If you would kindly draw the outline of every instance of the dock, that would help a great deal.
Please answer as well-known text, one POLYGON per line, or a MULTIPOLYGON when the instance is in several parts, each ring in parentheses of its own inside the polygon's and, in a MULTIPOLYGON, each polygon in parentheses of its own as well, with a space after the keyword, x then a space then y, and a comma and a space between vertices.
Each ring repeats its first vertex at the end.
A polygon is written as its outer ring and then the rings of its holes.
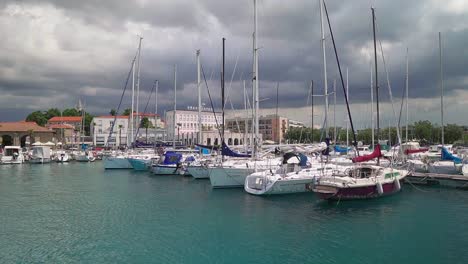
POLYGON ((423 173, 415 172, 405 178, 406 181, 411 184, 437 186, 454 187, 452 188, 463 189, 468 190, 468 177, 461 175, 440 174, 432 173, 423 173))

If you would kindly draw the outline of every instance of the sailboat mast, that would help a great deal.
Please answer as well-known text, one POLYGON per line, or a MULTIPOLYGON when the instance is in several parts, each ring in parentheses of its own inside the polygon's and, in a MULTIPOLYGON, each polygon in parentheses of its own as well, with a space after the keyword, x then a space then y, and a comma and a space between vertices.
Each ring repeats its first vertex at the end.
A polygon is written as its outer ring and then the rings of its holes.
POLYGON ((409 62, 408 53, 408 49, 407 47, 406 58, 406 97, 406 122, 405 141, 408 142, 408 131, 409 113, 408 103, 409 95, 409 62))
MULTIPOLYGON (((222 125, 221 130, 222 128, 222 147, 224 147, 225 141, 225 125, 224 121, 225 109, 225 38, 222 38, 222 73, 221 78, 222 106, 222 125)), ((224 155, 222 151, 222 161, 224 161, 224 155)))
MULTIPOLYGON (((349 146, 349 117, 347 117, 346 122, 346 143, 347 149, 349 146)), ((348 67, 346 70, 346 94, 349 101, 349 76, 348 67)))
POLYGON ((325 35, 323 21, 323 0, 319 0, 320 8, 320 14, 321 36, 321 43, 322 53, 323 67, 324 83, 325 105, 325 115, 324 113, 325 123, 326 136, 328 139, 329 135, 328 122, 328 90, 327 69, 326 53, 325 44, 325 35))
POLYGON ((143 38, 140 35, 139 37, 138 55, 137 72, 136 87, 137 91, 136 100, 136 123, 138 127, 139 125, 140 120, 139 105, 139 101, 140 83, 140 61, 141 47, 141 43, 143 38))
POLYGON ((132 70, 132 100, 131 104, 130 123, 130 137, 129 144, 132 145, 134 138, 134 110, 135 92, 135 60, 133 61, 132 70))
POLYGON ((313 134, 314 126, 314 96, 313 92, 314 84, 313 80, 311 80, 311 94, 310 92, 311 98, 311 143, 315 142, 314 141, 314 132, 313 134))
POLYGON ((334 134, 334 144, 336 144, 337 136, 336 119, 336 80, 335 78, 333 83, 334 95, 334 101, 333 118, 334 134))
POLYGON ((375 130, 374 123, 375 125, 374 118, 374 101, 373 82, 373 78, 372 61, 370 64, 370 85, 371 103, 371 143, 372 148, 374 147, 375 141, 375 130))
POLYGON ((253 75, 254 87, 254 97, 255 111, 254 109, 255 115, 254 117, 255 121, 255 127, 254 150, 254 156, 256 159, 258 155, 259 137, 259 87, 258 64, 258 59, 257 36, 257 7, 256 0, 254 0, 254 31, 253 35, 254 53, 254 62, 253 69, 254 77, 253 75))
POLYGON ((157 79, 155 82, 155 121, 154 128, 155 126, 154 135, 154 145, 156 146, 157 139, 157 135, 158 123, 157 125, 158 119, 158 94, 159 82, 157 79))
MULTIPOLYGON (((177 65, 174 65, 174 109, 173 122, 174 128, 173 145, 174 150, 176 145, 175 138, 176 125, 177 126, 176 122, 176 118, 177 110, 176 111, 177 105, 177 95, 176 91, 177 83, 177 65)), ((178 126, 177 129, 178 131, 178 126)))
MULTIPOLYGON (((279 102, 279 82, 277 82, 276 91, 276 117, 278 129, 276 130, 279 131, 281 131, 281 127, 280 120, 278 112, 279 102)), ((278 134, 278 142, 280 146, 281 142, 280 132, 278 134)))
POLYGON ((440 73, 440 79, 441 99, 441 142, 444 147, 444 107, 443 103, 444 87, 443 78, 442 53, 442 47, 441 32, 439 32, 439 45, 440 73))
POLYGON ((203 144, 202 141, 202 112, 201 93, 201 79, 200 50, 198 50, 196 51, 197 61, 197 80, 198 100, 198 136, 197 143, 199 144, 203 144))
POLYGON ((248 123, 248 115, 247 106, 246 89, 246 83, 244 79, 243 81, 243 86, 244 104, 244 112, 246 115, 245 119, 244 120, 244 138, 243 140, 244 146, 246 149, 247 144, 246 141, 247 141, 248 123))
POLYGON ((374 52, 374 56, 375 74, 375 86, 376 106, 377 124, 376 122, 377 128, 377 137, 379 140, 380 134, 380 129, 379 110, 379 95, 378 76, 377 57, 376 37, 375 18, 375 10, 372 6, 371 11, 372 9, 372 16, 373 22, 372 20, 373 30, 374 52))
MULTIPOLYGON (((375 74, 375 84, 376 100, 376 104, 377 124, 377 139, 381 138, 380 137, 380 126, 379 105, 379 95, 378 78, 377 57, 376 38, 375 17, 375 10, 376 9, 372 8, 373 28, 374 48, 374 54, 375 74)), ((379 167, 380 163, 380 157, 377 157, 377 164, 379 167)))

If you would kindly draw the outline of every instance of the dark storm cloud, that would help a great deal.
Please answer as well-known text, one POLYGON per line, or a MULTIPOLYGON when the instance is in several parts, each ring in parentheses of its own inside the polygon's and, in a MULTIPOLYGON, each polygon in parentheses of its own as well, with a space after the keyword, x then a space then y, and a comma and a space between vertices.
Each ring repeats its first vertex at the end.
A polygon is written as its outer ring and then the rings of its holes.
MULTIPOLYGON (((2 102, 2 109, 11 109, 15 101, 33 102, 32 97, 43 97, 44 101, 28 104, 32 109, 46 102, 60 101, 66 107, 73 106, 80 97, 86 100, 88 107, 97 113, 104 113, 117 106, 137 44, 136 34, 143 34, 141 78, 141 93, 147 96, 155 79, 160 81, 159 110, 172 108, 173 90, 173 65, 178 64, 178 103, 180 107, 196 104, 196 68, 195 49, 202 49, 202 61, 207 79, 213 74, 209 87, 215 101, 220 99, 221 37, 227 37, 226 66, 226 81, 230 81, 234 66, 238 62, 229 97, 237 109, 243 107, 242 84, 241 79, 246 80, 250 97, 252 64, 252 39, 253 17, 252 1, 191 1, 187 0, 167 1, 110 1, 24 0, 2 2, 0 18, 7 23, 0 31, 9 37, 0 46, 0 92, 10 95, 9 102, 2 102), (10 35, 13 31, 26 33, 15 37, 10 35)), ((376 6, 379 41, 382 41, 394 99, 400 99, 404 85, 406 48, 409 47, 410 69, 410 97, 436 101, 439 91, 439 65, 437 31, 443 31, 445 88, 447 97, 465 89, 468 78, 464 66, 468 44, 468 32, 467 5, 456 1, 449 1, 442 6, 438 1, 326 1, 345 79, 345 69, 349 67, 351 98, 352 103, 365 103, 369 101, 371 59, 373 55, 370 5, 376 6)), ((314 81, 315 94, 323 93, 323 78, 318 1, 302 1, 258 0, 260 72, 260 98, 270 98, 261 102, 262 107, 276 107, 276 82, 280 83, 280 108, 306 106, 310 79, 314 81)), ((333 80, 337 79, 337 101, 342 104, 343 94, 327 24, 326 35, 329 89, 332 89, 333 80)), ((382 101, 389 101, 385 72, 379 54, 379 80, 382 101)), ((314 98, 315 104, 323 104, 323 98, 314 98)), ((126 96, 124 102, 125 107, 129 107, 130 99, 126 96)), ((204 86, 205 103, 209 104, 204 86)), ((142 108, 146 97, 139 101, 142 108)))

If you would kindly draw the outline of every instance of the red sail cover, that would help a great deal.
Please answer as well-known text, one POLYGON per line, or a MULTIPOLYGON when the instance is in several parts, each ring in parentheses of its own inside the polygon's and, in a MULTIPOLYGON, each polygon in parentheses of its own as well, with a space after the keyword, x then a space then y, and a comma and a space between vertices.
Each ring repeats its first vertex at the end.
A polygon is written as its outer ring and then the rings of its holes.
POLYGON ((405 152, 406 155, 412 154, 416 153, 425 152, 429 150, 428 148, 420 148, 418 149, 407 149, 405 152))
POLYGON ((381 151, 381 149, 380 144, 377 144, 374 149, 374 150, 371 154, 362 156, 359 156, 352 159, 353 162, 355 163, 359 162, 363 162, 371 160, 382 156, 381 151))

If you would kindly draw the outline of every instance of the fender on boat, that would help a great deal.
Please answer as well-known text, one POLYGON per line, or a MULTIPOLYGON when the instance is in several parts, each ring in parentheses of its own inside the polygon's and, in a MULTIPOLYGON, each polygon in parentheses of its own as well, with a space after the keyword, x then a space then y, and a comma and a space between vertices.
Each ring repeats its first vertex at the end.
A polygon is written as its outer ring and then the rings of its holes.
POLYGON ((376 185, 377 190, 379 195, 382 195, 383 193, 383 187, 381 182, 377 182, 376 185))

